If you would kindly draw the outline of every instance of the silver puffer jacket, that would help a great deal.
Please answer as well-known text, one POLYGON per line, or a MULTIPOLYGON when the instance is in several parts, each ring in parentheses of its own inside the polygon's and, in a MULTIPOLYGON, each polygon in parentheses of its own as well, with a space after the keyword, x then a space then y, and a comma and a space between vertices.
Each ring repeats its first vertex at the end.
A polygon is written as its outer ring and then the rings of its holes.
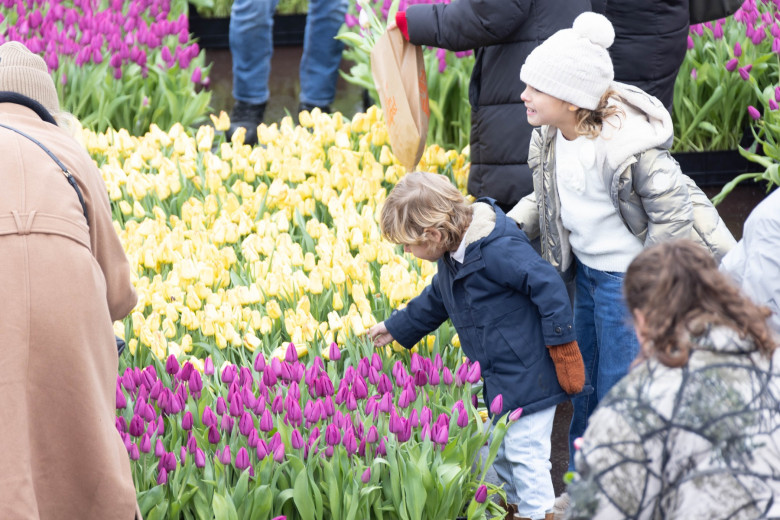
MULTIPOLYGON (((624 113, 606 122, 599 137, 594 140, 598 156, 603 163, 602 176, 614 206, 627 228, 647 246, 674 238, 690 238, 707 247, 718 261, 737 243, 710 201, 689 177, 683 174, 668 150, 673 138, 671 116, 658 100, 635 87, 615 82, 612 86, 622 98, 614 101, 624 113)), ((521 200, 508 214, 532 239, 541 236, 542 256, 562 272, 572 264, 573 256, 569 241, 569 232, 562 223, 555 167, 555 127, 544 126, 534 130, 529 149, 529 165, 533 173, 534 192, 521 200)))

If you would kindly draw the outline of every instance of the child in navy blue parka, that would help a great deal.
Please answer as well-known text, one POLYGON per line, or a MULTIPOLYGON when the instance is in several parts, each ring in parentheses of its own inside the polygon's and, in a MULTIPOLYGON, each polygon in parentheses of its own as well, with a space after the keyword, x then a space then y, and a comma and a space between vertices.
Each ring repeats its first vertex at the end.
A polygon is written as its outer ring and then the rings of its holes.
POLYGON ((556 405, 582 390, 585 380, 583 363, 575 337, 571 305, 564 285, 555 269, 535 252, 524 232, 498 208, 494 200, 484 198, 471 205, 445 176, 416 171, 403 178, 390 193, 381 213, 381 228, 384 236, 418 258, 437 262, 437 273, 422 293, 368 332, 378 347, 395 340, 408 349, 449 318, 458 332, 463 350, 470 360, 479 361, 484 381, 485 399, 489 404, 499 393, 503 396, 503 413, 523 407, 522 419, 510 425, 495 462, 496 472, 507 484, 507 503, 517 502, 516 512, 521 517, 541 519, 552 509, 555 497, 550 475, 550 438, 556 405))

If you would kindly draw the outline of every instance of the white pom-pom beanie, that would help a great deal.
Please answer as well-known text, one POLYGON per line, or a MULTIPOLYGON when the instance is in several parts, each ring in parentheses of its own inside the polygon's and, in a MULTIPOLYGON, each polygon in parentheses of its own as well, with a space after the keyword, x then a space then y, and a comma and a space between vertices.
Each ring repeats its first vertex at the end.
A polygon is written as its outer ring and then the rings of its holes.
POLYGON ((593 110, 597 108, 600 99, 614 79, 613 65, 607 49, 613 43, 615 35, 612 25, 606 17, 592 12, 584 12, 576 18, 571 29, 559 30, 530 53, 520 71, 520 80, 537 90, 585 109, 593 110))

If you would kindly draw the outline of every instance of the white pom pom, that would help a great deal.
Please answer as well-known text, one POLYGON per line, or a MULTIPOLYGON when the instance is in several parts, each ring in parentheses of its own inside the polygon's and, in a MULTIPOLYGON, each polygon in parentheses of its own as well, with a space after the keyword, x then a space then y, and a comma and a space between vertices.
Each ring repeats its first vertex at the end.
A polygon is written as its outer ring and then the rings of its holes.
POLYGON ((614 41, 615 35, 613 26, 605 16, 592 12, 584 12, 577 17, 573 24, 573 29, 577 34, 606 49, 611 46, 614 41))

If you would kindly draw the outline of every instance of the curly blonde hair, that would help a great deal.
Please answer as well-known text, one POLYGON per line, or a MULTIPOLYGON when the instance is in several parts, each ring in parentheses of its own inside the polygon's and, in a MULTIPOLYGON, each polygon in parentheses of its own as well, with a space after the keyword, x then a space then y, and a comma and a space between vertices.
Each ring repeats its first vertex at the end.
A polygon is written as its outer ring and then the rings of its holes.
POLYGON ((575 132, 581 136, 586 136, 590 138, 595 138, 600 135, 603 123, 612 116, 619 115, 626 115, 620 107, 609 104, 610 98, 621 99, 617 91, 613 89, 608 89, 602 96, 596 109, 592 110, 583 108, 578 108, 575 113, 576 121, 575 132))
POLYGON ((624 281, 624 293, 628 307, 633 312, 639 310, 644 317, 644 326, 641 332, 644 337, 640 359, 654 358, 670 368, 686 365, 693 345, 691 339, 703 334, 710 325, 726 326, 751 339, 762 354, 769 357, 776 347, 765 319, 771 314, 768 308, 756 305, 739 290, 728 277, 720 272, 711 254, 705 248, 690 240, 680 239, 654 245, 646 249, 635 258, 629 266, 624 281))
POLYGON ((442 235, 441 246, 449 251, 458 247, 471 221, 472 207, 461 192, 443 175, 419 171, 415 171, 404 176, 392 190, 385 202, 381 212, 380 225, 383 236, 393 243, 405 245, 418 245, 432 240, 427 228, 437 229, 442 235))

